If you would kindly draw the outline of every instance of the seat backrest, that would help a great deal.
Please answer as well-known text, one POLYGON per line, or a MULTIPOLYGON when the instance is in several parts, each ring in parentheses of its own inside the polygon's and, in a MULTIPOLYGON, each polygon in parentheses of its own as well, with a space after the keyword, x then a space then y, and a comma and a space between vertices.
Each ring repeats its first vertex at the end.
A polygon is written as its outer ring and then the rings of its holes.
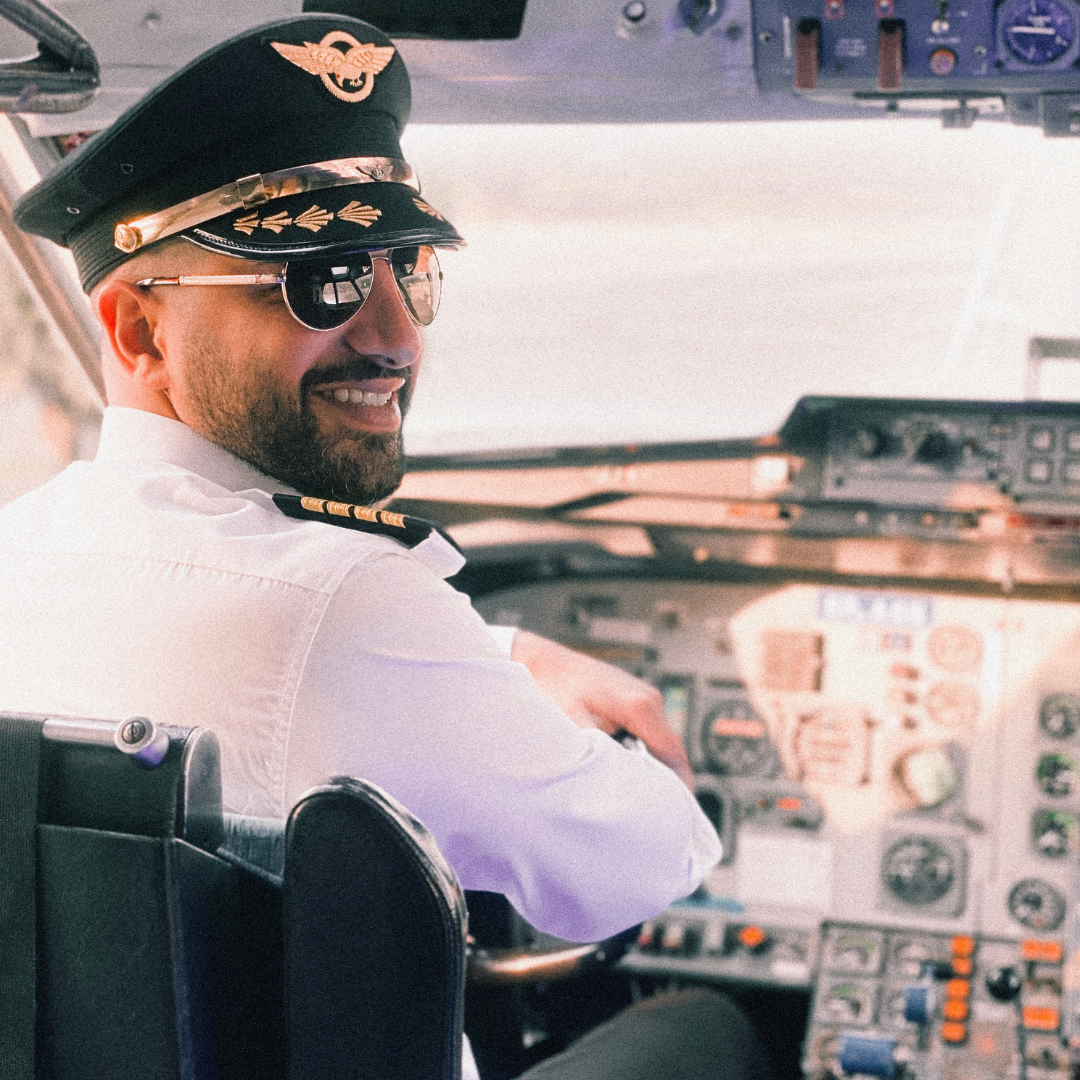
POLYGON ((458 1080, 461 1068, 467 908, 455 875, 422 824, 377 787, 348 778, 339 778, 305 795, 291 812, 286 832, 284 874, 285 954, 290 1080, 367 1080, 376 1076, 382 1080, 458 1080))
POLYGON ((27 773, 26 746, 38 747, 36 805, 20 818, 8 800, 0 827, 0 883, 18 864, 22 888, 0 888, 0 962, 19 958, 36 983, 36 1025, 23 987, 0 977, 0 1074, 7 1080, 301 1080, 327 1077, 377 1076, 386 1080, 457 1080, 460 1073, 464 906, 456 880, 421 825, 379 790, 356 780, 337 780, 303 798, 290 817, 283 842, 254 822, 252 847, 285 852, 281 874, 255 866, 244 854, 245 822, 232 820, 228 848, 219 848, 223 837, 217 742, 205 729, 169 729, 156 766, 118 751, 117 724, 0 715, 0 777, 27 773), (17 916, 31 904, 30 922, 17 916), (20 844, 19 828, 34 835, 20 844))

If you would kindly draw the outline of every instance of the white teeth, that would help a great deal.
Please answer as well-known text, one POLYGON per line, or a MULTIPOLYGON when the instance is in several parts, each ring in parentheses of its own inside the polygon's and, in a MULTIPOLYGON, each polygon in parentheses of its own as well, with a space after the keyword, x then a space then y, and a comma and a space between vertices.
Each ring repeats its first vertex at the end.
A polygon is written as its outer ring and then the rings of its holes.
POLYGON ((339 403, 361 404, 369 406, 385 406, 390 402, 393 396, 393 392, 384 393, 366 392, 353 388, 340 387, 330 391, 318 391, 326 396, 331 397, 339 403))

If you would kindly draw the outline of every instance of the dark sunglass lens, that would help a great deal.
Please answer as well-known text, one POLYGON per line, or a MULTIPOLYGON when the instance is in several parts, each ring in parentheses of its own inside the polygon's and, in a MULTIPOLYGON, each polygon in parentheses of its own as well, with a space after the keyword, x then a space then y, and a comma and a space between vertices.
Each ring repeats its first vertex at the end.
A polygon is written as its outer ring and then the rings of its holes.
POLYGON ((438 309, 441 292, 441 271, 433 248, 425 246, 394 249, 391 256, 394 275, 407 308, 418 324, 426 326, 432 322, 438 309))
POLYGON ((366 254, 348 256, 335 263, 288 263, 285 275, 285 297, 291 311, 300 322, 312 329, 327 330, 341 326, 355 315, 370 292, 372 284, 372 261, 366 254))

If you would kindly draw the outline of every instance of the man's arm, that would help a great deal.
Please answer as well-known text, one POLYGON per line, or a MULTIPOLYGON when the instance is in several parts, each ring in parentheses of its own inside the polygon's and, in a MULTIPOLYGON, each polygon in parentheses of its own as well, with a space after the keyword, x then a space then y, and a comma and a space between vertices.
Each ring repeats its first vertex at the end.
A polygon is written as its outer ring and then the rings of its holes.
POLYGON ((666 722, 661 694, 656 688, 613 665, 600 661, 531 632, 519 629, 513 639, 511 658, 526 665, 538 686, 581 728, 597 728, 611 736, 623 730, 640 739, 654 756, 673 770, 692 791, 693 775, 682 742, 666 722))
MULTIPOLYGON (((387 554, 355 568, 329 602, 300 679, 290 733, 283 793, 286 807, 306 788, 336 774, 359 775, 383 787, 425 821, 466 887, 502 892, 538 928, 575 940, 599 939, 652 915, 674 899, 690 893, 720 856, 719 842, 690 792, 672 771, 647 755, 632 753, 594 728, 579 728, 538 686, 524 666, 506 659, 466 597, 421 570, 410 557, 387 554)), ((559 670, 567 651, 553 645, 559 670)))

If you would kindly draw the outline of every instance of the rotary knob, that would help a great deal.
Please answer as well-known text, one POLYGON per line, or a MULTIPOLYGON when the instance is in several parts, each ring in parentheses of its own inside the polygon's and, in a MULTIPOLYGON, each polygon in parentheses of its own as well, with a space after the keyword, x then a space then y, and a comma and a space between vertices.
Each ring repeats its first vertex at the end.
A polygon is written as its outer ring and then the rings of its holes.
POLYGON ((858 457, 865 460, 871 460, 881 455, 885 448, 886 442, 885 436, 881 429, 872 425, 868 425, 855 429, 850 438, 850 446, 853 453, 858 457))
POLYGON ((915 461, 925 464, 942 464, 951 460, 957 453, 957 445, 946 432, 939 429, 934 429, 927 432, 919 442, 913 455, 915 461))
POLYGON ((1020 992, 1022 985, 1021 977, 1014 967, 997 967, 988 972, 985 978, 986 991, 998 1001, 1009 1002, 1015 999, 1020 992))

